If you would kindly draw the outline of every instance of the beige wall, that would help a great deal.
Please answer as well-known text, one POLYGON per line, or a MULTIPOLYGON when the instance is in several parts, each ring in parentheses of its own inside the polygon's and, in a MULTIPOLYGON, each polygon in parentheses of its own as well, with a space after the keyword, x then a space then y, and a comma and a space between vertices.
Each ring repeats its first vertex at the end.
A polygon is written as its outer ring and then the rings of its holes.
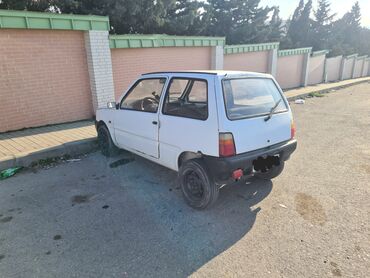
POLYGON ((123 92, 127 90, 129 85, 138 78, 141 74, 154 71, 194 70, 207 70, 211 68, 211 47, 166 47, 162 48, 151 48, 129 49, 111 49, 114 83, 116 100, 120 97, 123 92))
POLYGON ((0 109, 0 132, 24 128, 78 120, 92 117, 92 105, 88 73, 85 50, 83 32, 75 31, 22 30, 1 29, 0 34, 0 92, 1 96, 0 109))
POLYGON ((327 74, 327 78, 328 82, 340 80, 340 72, 341 68, 342 56, 335 56, 337 57, 327 58, 326 64, 327 63, 326 67, 327 74))
POLYGON ((362 74, 363 78, 364 76, 368 76, 369 75, 369 71, 370 61, 368 60, 366 61, 364 61, 364 65, 362 74))
POLYGON ((302 82, 302 71, 303 67, 304 55, 294 55, 288 56, 278 57, 277 70, 277 80, 282 88, 284 89, 300 87, 302 82))
POLYGON ((361 60, 357 60, 355 65, 353 78, 358 78, 362 76, 362 68, 364 63, 364 59, 359 59, 361 60))
POLYGON ((263 51, 259 52, 250 52, 244 53, 230 54, 224 55, 224 70, 233 70, 250 71, 266 73, 268 72, 269 51, 263 51))
POLYGON ((352 74, 353 66, 355 62, 355 59, 357 58, 352 58, 350 59, 346 59, 345 64, 345 71, 344 69, 343 79, 350 79, 352 78, 352 74))
POLYGON ((308 86, 309 85, 313 85, 318 84, 323 82, 324 69, 325 65, 325 55, 319 55, 321 56, 310 57, 309 68, 308 86))

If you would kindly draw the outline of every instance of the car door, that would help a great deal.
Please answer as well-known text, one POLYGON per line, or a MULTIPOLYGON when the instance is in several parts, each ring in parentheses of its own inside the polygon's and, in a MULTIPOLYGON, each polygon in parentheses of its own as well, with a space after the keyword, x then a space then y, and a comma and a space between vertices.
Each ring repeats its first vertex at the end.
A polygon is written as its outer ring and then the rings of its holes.
POLYGON ((159 126, 158 121, 158 113, 161 94, 164 89, 167 78, 165 77, 152 77, 138 80, 125 95, 120 102, 119 106, 119 110, 116 111, 114 119, 115 136, 118 144, 121 148, 141 153, 155 158, 159 158, 158 135, 159 126))
POLYGON ((161 124, 159 135, 160 149, 160 157, 162 164, 172 169, 177 170, 178 164, 178 157, 184 151, 218 156, 218 134, 216 106, 214 95, 214 77, 211 75, 199 75, 195 76, 187 75, 182 76, 173 76, 169 82, 163 101, 162 110, 159 117, 161 124))

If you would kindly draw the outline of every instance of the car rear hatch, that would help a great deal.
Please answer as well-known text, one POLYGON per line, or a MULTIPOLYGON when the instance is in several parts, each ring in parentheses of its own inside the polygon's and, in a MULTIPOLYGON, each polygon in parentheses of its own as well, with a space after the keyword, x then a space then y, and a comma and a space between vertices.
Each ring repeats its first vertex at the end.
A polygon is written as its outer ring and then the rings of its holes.
POLYGON ((224 78, 222 81, 223 97, 226 117, 221 126, 223 131, 232 134, 234 139, 236 154, 243 153, 259 149, 289 140, 292 136, 292 117, 288 103, 277 86, 273 79, 255 77, 239 78, 224 78))

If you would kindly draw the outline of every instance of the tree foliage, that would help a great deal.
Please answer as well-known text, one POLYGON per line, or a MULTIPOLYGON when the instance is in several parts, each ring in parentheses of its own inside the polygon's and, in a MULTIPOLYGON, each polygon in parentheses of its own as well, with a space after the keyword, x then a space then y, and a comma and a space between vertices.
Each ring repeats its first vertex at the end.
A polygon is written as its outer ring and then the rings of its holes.
POLYGON ((328 49, 329 45, 330 37, 332 36, 333 20, 336 14, 331 13, 330 4, 327 0, 318 0, 318 9, 314 13, 314 19, 312 27, 312 38, 311 42, 314 49, 328 49))
POLYGON ((303 0, 300 0, 298 7, 295 10, 293 16, 289 22, 289 27, 287 32, 287 36, 285 38, 282 43, 285 47, 289 48, 304 47, 311 46, 310 41, 312 22, 310 16, 312 9, 312 0, 308 0, 305 5, 303 0))
POLYGON ((350 10, 341 18, 335 20, 335 14, 331 12, 329 0, 318 0, 318 8, 313 11, 312 0, 301 0, 290 19, 284 24, 279 15, 279 7, 260 6, 260 0, 209 0, 205 1, 195 0, 0 0, 0 9, 7 9, 41 11, 48 11, 66 13, 104 15, 109 16, 112 28, 111 32, 119 34, 134 33, 150 34, 155 33, 162 33, 174 35, 190 35, 225 36, 228 44, 259 43, 263 42, 280 41, 283 48, 292 48, 313 46, 313 50, 332 49, 332 55, 353 53, 370 54, 370 30, 360 26, 361 16, 359 2, 355 3, 350 10))
POLYGON ((240 43, 264 42, 268 40, 269 31, 269 27, 266 23, 268 19, 268 15, 272 9, 268 7, 259 7, 260 0, 208 0, 208 4, 205 5, 204 22, 207 26, 205 34, 217 36, 226 36, 227 43, 231 44, 240 43))
POLYGON ((31 0, 1 0, 0 3, 0 9, 24 10, 35 11, 45 11, 49 9, 50 5, 50 1, 48 0, 37 0, 39 1, 31 0))

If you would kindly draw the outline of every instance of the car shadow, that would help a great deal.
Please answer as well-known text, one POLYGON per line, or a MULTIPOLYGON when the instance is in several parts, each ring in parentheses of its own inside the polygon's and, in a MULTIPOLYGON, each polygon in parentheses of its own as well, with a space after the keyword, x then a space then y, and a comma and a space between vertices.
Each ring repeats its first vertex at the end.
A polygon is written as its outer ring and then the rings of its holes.
POLYGON ((219 199, 213 207, 200 211, 192 209, 184 202, 177 180, 177 173, 141 158, 126 153, 114 158, 106 158, 97 153, 75 162, 64 163, 52 168, 35 172, 25 172, 3 182, 9 186, 1 186, 0 222, 0 247, 3 258, 0 266, 2 273, 8 273, 7 277, 13 277, 17 273, 26 273, 30 276, 41 277, 49 277, 51 272, 55 276, 82 277, 187 277, 242 239, 247 240, 246 236, 253 226, 260 211, 259 203, 268 196, 272 189, 272 183, 268 181, 252 180, 248 183, 239 182, 221 189, 219 199), (14 257, 20 267, 14 270, 14 257))
MULTIPOLYGON (((143 263, 128 270, 129 276, 146 276, 149 270, 154 276, 173 277, 185 277, 191 274, 212 259, 232 246, 246 235, 252 228, 261 209, 258 205, 262 200, 268 196, 272 189, 272 182, 260 180, 253 178, 246 182, 239 182, 222 188, 218 200, 214 206, 208 209, 200 211, 191 208, 186 205, 182 197, 181 191, 177 183, 177 173, 141 158, 135 157, 135 161, 124 166, 126 174, 122 176, 122 172, 118 173, 131 202, 131 209, 123 208, 123 213, 130 211, 135 217, 128 216, 133 234, 139 226, 140 232, 140 238, 130 237, 131 241, 137 243, 133 254, 140 257, 143 263)), ((118 166, 114 171, 121 171, 118 166)))

